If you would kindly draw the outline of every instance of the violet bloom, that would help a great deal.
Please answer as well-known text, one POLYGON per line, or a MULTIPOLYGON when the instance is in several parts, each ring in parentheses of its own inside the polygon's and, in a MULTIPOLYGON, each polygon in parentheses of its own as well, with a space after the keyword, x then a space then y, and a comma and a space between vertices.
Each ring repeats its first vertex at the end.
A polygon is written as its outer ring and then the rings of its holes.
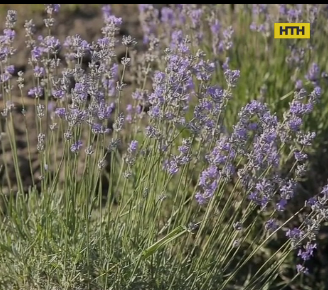
POLYGON ((38 87, 34 87, 29 90, 28 93, 29 96, 34 97, 36 98, 44 96, 43 95, 43 88, 39 86, 38 87))
POLYGON ((274 219, 268 219, 270 220, 266 221, 265 225, 265 229, 271 232, 272 232, 278 229, 279 227, 276 220, 274 219))
POLYGON ((65 95, 65 91, 61 89, 57 89, 56 91, 56 89, 52 89, 52 94, 54 98, 58 99, 62 99, 65 95))
POLYGON ((175 26, 176 22, 174 11, 174 10, 168 7, 163 7, 161 10, 161 22, 166 23, 173 27, 175 26))
POLYGON ((220 173, 217 168, 216 166, 211 165, 201 173, 200 179, 198 184, 200 189, 197 193, 195 197, 199 204, 202 205, 206 203, 212 198, 216 191, 217 190, 220 178, 220 173))
POLYGON ((138 147, 138 141, 134 140, 132 140, 129 146, 128 151, 130 153, 135 153, 137 151, 138 147))
POLYGON ((46 36, 46 37, 42 39, 40 45, 43 49, 43 52, 46 53, 57 54, 59 50, 61 45, 59 40, 53 36, 46 36))
POLYGON ((295 89, 298 90, 302 89, 303 87, 303 82, 301 80, 297 80, 295 84, 295 89))
POLYGON ((72 151, 70 152, 76 153, 82 148, 83 144, 84 143, 80 140, 79 139, 76 143, 72 144, 70 150, 72 151))
POLYGON ((153 4, 138 4, 138 6, 140 13, 139 19, 140 19, 141 26, 143 30, 144 34, 144 38, 143 40, 145 44, 149 43, 151 38, 156 36, 156 32, 158 24, 159 13, 158 9, 155 8, 153 4))
POLYGON ((310 81, 315 83, 319 80, 320 76, 320 69, 318 65, 319 64, 313 63, 312 63, 306 76, 306 78, 310 81))
POLYGON ((35 66, 33 70, 34 72, 34 76, 37 78, 43 77, 45 74, 45 70, 44 68, 39 66, 35 66))
POLYGON ((304 245, 302 249, 299 249, 298 254, 299 258, 300 256, 302 260, 305 261, 309 260, 313 255, 314 253, 314 251, 317 247, 318 246, 314 243, 309 243, 309 242, 305 245, 304 245))
POLYGON ((55 111, 55 115, 56 115, 61 118, 65 118, 66 116, 66 112, 67 114, 66 108, 56 108, 55 111))
POLYGON ((177 160, 171 159, 165 161, 163 166, 164 170, 165 170, 171 175, 176 175, 174 174, 178 173, 179 169, 178 165, 176 161, 177 160))
POLYGON ((47 14, 52 15, 53 12, 58 13, 60 9, 61 4, 44 4, 45 6, 45 10, 47 14))
POLYGON ((296 267, 298 273, 309 274, 308 268, 307 268, 302 265, 298 264, 296 267))
POLYGON ((305 236, 305 232, 301 230, 298 228, 294 228, 292 229, 288 229, 287 233, 286 231, 286 235, 291 241, 291 243, 293 247, 298 246, 302 240, 305 236))

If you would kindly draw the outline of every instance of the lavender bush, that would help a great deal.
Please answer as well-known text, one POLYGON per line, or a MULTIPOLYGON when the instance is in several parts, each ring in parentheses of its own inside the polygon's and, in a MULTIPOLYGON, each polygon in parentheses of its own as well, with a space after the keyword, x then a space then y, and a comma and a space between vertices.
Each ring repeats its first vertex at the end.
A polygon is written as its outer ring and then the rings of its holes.
POLYGON ((269 12, 275 5, 253 6, 253 11, 245 9, 243 19, 252 26, 222 27, 225 12, 221 6, 194 6, 190 4, 178 4, 158 10, 152 4, 139 4, 144 50, 137 49, 137 40, 130 36, 117 36, 123 20, 114 16, 109 6, 102 6, 103 20, 102 37, 91 43, 74 34, 61 41, 52 34, 55 18, 60 11, 60 4, 45 4, 46 18, 44 22, 47 32, 43 35, 36 34, 33 20, 25 22, 26 46, 30 53, 28 64, 33 73, 33 83, 27 83, 24 78, 26 72, 18 71, 15 79, 12 59, 16 56, 13 44, 15 36, 17 13, 11 9, 7 14, 5 28, 0 38, 1 97, 3 102, 1 143, 2 153, 9 143, 12 159, 2 161, 3 180, 7 180, 9 191, 0 186, 5 211, 1 225, 0 250, 0 289, 291 289, 312 273, 308 266, 317 246, 316 236, 327 215, 328 185, 309 196, 303 205, 295 207, 304 189, 301 182, 307 174, 309 153, 316 136, 309 118, 322 98, 322 79, 318 64, 321 56, 305 56, 304 47, 317 43, 294 41, 288 43, 272 39, 271 25, 279 18, 290 22, 307 10, 314 29, 319 6, 311 5, 304 10, 282 6, 280 12, 269 12), (22 122, 28 142, 28 155, 37 154, 40 173, 31 186, 26 188, 16 145, 14 94, 17 90, 21 95, 22 109, 19 113, 26 122, 22 122), (289 65, 286 78, 277 76, 268 71, 266 75, 249 74, 253 66, 276 68, 285 56, 289 65), (239 31, 248 35, 239 41, 253 42, 246 47, 234 47, 234 34, 239 31), (126 52, 123 58, 116 58, 116 47, 123 45, 126 52), (268 86, 270 94, 257 98, 262 84, 268 86), (14 165, 16 183, 10 180, 7 169, 14 165), (29 133, 37 130, 37 140, 31 140, 29 133), (32 129, 26 119, 36 118, 32 129), (126 75, 132 76, 132 84, 126 84, 126 75), (240 56, 246 57, 249 52, 251 59, 239 60, 240 56), (263 33, 262 39, 252 30, 263 33), (266 48, 261 52, 256 45, 266 48))

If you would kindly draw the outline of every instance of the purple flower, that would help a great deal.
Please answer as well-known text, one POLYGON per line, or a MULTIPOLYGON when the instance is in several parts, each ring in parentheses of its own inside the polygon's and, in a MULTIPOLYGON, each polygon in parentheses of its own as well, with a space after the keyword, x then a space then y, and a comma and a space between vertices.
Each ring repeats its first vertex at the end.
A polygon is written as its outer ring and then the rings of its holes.
POLYGON ((43 88, 39 86, 37 87, 32 88, 28 91, 28 95, 31 96, 35 97, 36 98, 43 96, 43 88))
POLYGON ((58 51, 61 45, 59 40, 53 36, 47 36, 44 38, 42 37, 40 38, 41 40, 40 46, 42 47, 44 53, 48 53, 57 54, 58 51))
POLYGON ((276 205, 276 209, 281 212, 284 211, 287 204, 287 200, 285 199, 281 199, 276 205))
POLYGON ((80 35, 77 34, 73 36, 67 36, 63 44, 64 47, 68 49, 68 53, 67 56, 69 59, 80 58, 84 56, 90 49, 90 46, 86 40, 82 39, 80 35))
POLYGON ((286 235, 291 241, 292 246, 295 247, 301 242, 305 235, 304 231, 301 230, 297 228, 292 228, 294 229, 288 229, 288 232, 287 230, 286 235))
POLYGON ((14 40, 16 33, 14 30, 10 29, 4 29, 2 38, 2 42, 6 43, 7 44, 8 44, 14 40))
POLYGON ((129 113, 132 113, 133 109, 133 108, 132 104, 128 104, 126 107, 126 111, 129 113))
POLYGON ((15 71, 15 67, 12 65, 10 65, 5 68, 6 72, 12 75, 15 71))
POLYGON ((52 89, 52 94, 54 98, 59 99, 63 98, 65 95, 65 91, 61 89, 57 89, 56 91, 56 89, 52 89))
POLYGON ((294 116, 295 117, 291 118, 288 122, 289 128, 291 131, 297 132, 301 130, 300 129, 302 124, 302 119, 299 117, 294 116))
POLYGON ((287 21, 291 23, 299 22, 297 21, 299 20, 302 13, 302 10, 300 9, 288 9, 287 12, 287 21))
POLYGON ((305 200, 305 205, 308 206, 312 207, 316 205, 317 203, 317 199, 313 197, 309 198, 306 202, 305 200))
POLYGON ((297 150, 294 151, 294 156, 296 161, 301 162, 307 160, 307 156, 308 157, 306 153, 302 153, 301 151, 297 150))
POLYGON ((87 82, 82 82, 84 83, 77 82, 75 85, 75 86, 72 91, 72 98, 76 100, 82 101, 83 102, 87 100, 89 87, 87 82))
POLYGON ((66 109, 64 108, 56 108, 55 110, 55 114, 61 118, 65 118, 66 116, 66 109))
POLYGON ((97 42, 102 49, 106 48, 110 43, 110 39, 108 37, 105 37, 98 39, 97 42))
POLYGON ((106 25, 103 29, 104 32, 108 32, 113 33, 115 31, 119 30, 119 27, 122 23, 122 18, 111 15, 103 14, 104 18, 104 23, 105 21, 106 25))
POLYGON ((154 4, 138 4, 139 11, 140 13, 139 17, 142 29, 143 29, 144 35, 144 39, 143 39, 145 44, 149 43, 151 38, 156 36, 157 24, 159 16, 159 11, 152 5, 154 4))
POLYGON ((83 145, 83 142, 80 140, 79 139, 76 143, 72 144, 70 148, 71 152, 76 153, 80 150, 83 145))
POLYGON ((225 72, 228 68, 229 69, 230 58, 228 57, 227 56, 223 64, 222 63, 222 68, 225 72))
POLYGON ((190 82, 192 82, 192 60, 185 55, 181 56, 173 53, 167 56, 167 66, 165 73, 160 71, 156 71, 153 78, 153 93, 149 94, 148 102, 152 105, 150 109, 149 114, 152 119, 162 119, 168 122, 175 122, 185 116, 189 108, 190 94, 190 82))
POLYGON ((186 145, 181 145, 183 146, 179 146, 178 149, 180 153, 184 154, 188 154, 188 153, 190 149, 190 147, 186 145))
POLYGON ((300 264, 299 263, 296 267, 298 273, 309 274, 308 268, 307 268, 300 264))
POLYGON ((320 193, 321 194, 325 196, 325 198, 327 198, 328 200, 328 185, 325 185, 322 189, 320 193))
POLYGON ((59 12, 59 11, 61 4, 53 4, 54 13, 55 12, 59 12))
POLYGON ((95 134, 106 134, 111 132, 111 129, 107 128, 106 128, 102 125, 97 123, 93 123, 95 124, 92 124, 91 129, 92 133, 95 134))
POLYGON ((201 192, 197 192, 195 195, 195 198, 199 205, 205 205, 208 201, 208 197, 204 196, 201 192))
POLYGON ((161 10, 161 22, 166 23, 173 27, 174 25, 175 27, 175 21, 176 23, 174 11, 171 8, 167 7, 163 7, 161 10))
POLYGON ((265 222, 265 229, 269 231, 273 231, 272 232, 278 229, 279 227, 276 220, 274 219, 269 219, 269 220, 265 222))
MULTIPOLYGON (((264 210, 272 199, 275 192, 273 184, 274 183, 270 180, 265 178, 261 178, 255 185, 255 186, 248 196, 248 199, 260 206, 262 210, 264 210)), ((249 179, 248 175, 244 176, 242 176, 242 179, 249 179)))
POLYGON ((303 82, 301 80, 297 80, 295 84, 295 89, 298 90, 302 89, 303 87, 303 82))
POLYGON ((128 104, 126 108, 127 113, 126 117, 126 121, 130 123, 133 121, 132 112, 133 114, 133 108, 131 104, 128 104))
POLYGON ((258 31, 258 27, 257 27, 256 23, 252 22, 250 25, 250 29, 253 31, 258 31))
POLYGON ((11 53, 8 47, 0 47, 0 60, 4 60, 5 59, 10 55, 11 55, 11 53))
POLYGON ((11 77, 11 75, 10 74, 6 72, 7 73, 2 74, 0 77, 0 82, 4 83, 8 81, 11 77))
POLYGON ((66 116, 67 121, 69 126, 75 126, 82 123, 82 122, 86 121, 88 117, 88 113, 84 110, 76 108, 70 108, 66 116))
POLYGON ((236 154, 234 150, 231 145, 226 138, 223 138, 216 142, 216 146, 213 149, 209 154, 205 156, 206 160, 211 164, 216 165, 214 166, 225 165, 229 161, 233 160, 236 154))
POLYGON ((61 4, 44 4, 45 6, 45 10, 47 14, 52 15, 53 12, 57 13, 58 12, 59 12, 61 4))
POLYGON ((115 104, 113 103, 112 103, 108 105, 104 104, 105 103, 100 103, 97 109, 96 113, 99 120, 107 120, 111 117, 113 113, 115 108, 115 104))
POLYGON ((294 197, 295 193, 296 185, 297 187, 297 182, 294 180, 288 180, 285 184, 281 186, 280 191, 280 197, 284 200, 288 200, 294 197))
POLYGON ((287 10, 286 4, 279 4, 279 12, 281 15, 286 16, 287 14, 288 8, 287 10))
POLYGON ((307 242, 307 244, 303 246, 303 249, 299 249, 298 255, 297 256, 301 257, 302 260, 305 261, 309 260, 313 255, 314 248, 315 250, 317 246, 318 245, 307 242))
POLYGON ((267 13, 267 6, 269 5, 265 4, 253 4, 252 7, 252 11, 254 15, 264 14, 267 13))
POLYGON ((317 85, 311 93, 310 92, 310 96, 309 103, 312 104, 317 104, 320 100, 320 99, 322 92, 320 87, 318 86, 317 85))
POLYGON ((217 167, 215 166, 211 166, 209 167, 201 173, 201 176, 199 182, 199 186, 206 187, 209 185, 211 185, 213 180, 215 180, 219 177, 219 173, 217 167))
POLYGON ((134 140, 132 140, 129 146, 128 151, 128 152, 133 153, 135 153, 137 151, 138 147, 138 141, 134 140))
POLYGON ((110 5, 106 4, 107 5, 103 5, 101 9, 103 13, 103 15, 107 17, 111 15, 112 12, 111 7, 110 5))
POLYGON ((45 69, 44 68, 39 66, 35 66, 33 72, 34 70, 34 76, 38 78, 39 77, 43 77, 45 73, 45 69))
POLYGON ((171 39, 171 48, 177 48, 180 43, 182 43, 182 42, 184 38, 182 30, 175 30, 172 32, 171 39))
POLYGON ((319 64, 313 63, 312 64, 306 76, 307 79, 313 82, 317 82, 319 80, 320 76, 320 69, 318 65, 319 64))
POLYGON ((43 49, 42 47, 33 47, 32 52, 31 50, 32 58, 35 62, 36 61, 40 59, 42 55, 44 50, 43 49))
POLYGON ((304 104, 301 102, 297 100, 293 100, 290 106, 290 112, 294 115, 301 116, 308 113, 312 111, 312 106, 310 109, 307 105, 309 104, 304 104))
POLYGON ((208 168, 204 170, 201 174, 200 179, 198 184, 200 188, 200 190, 196 195, 196 200, 200 203, 198 204, 203 204, 209 201, 212 197, 217 189, 219 180, 220 178, 220 173, 217 168, 216 166, 209 166, 208 168))
POLYGON ((53 112, 55 108, 55 104, 56 106, 55 102, 49 102, 47 108, 48 112, 53 112))
POLYGON ((203 10, 201 9, 192 9, 189 16, 191 20, 192 24, 192 28, 196 28, 201 26, 200 25, 201 18, 203 14, 203 10))
POLYGON ((218 34, 220 30, 221 26, 219 20, 215 18, 211 23, 210 26, 211 32, 214 34, 218 34))
POLYGON ((212 74, 215 70, 215 63, 202 60, 194 67, 194 74, 195 74, 197 79, 201 81, 205 81, 206 82, 210 80, 212 74))
POLYGON ((167 159, 164 163, 164 168, 170 175, 174 175, 178 172, 179 168, 177 163, 176 160, 172 159, 168 160, 167 159))
POLYGON ((229 86, 233 88, 235 87, 240 76, 240 71, 238 70, 234 70, 227 69, 224 73, 225 78, 228 85, 229 86))

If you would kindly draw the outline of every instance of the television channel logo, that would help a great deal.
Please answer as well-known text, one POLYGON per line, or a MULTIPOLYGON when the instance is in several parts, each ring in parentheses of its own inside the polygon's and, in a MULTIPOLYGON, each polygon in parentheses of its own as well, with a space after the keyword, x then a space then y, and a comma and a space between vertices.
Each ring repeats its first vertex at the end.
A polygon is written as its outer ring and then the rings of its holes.
POLYGON ((277 39, 310 39, 310 23, 275 23, 274 26, 274 38, 277 39))

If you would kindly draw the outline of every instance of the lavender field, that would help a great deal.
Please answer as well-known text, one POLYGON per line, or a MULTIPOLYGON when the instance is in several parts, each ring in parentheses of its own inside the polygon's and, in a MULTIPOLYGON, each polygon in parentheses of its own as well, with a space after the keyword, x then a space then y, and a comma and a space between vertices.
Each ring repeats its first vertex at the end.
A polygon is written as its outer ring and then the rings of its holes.
POLYGON ((327 30, 328 8, 326 4, 82 4, 0 4, 0 289, 41 290, 83 289, 140 290, 271 290, 328 289, 328 172, 327 168, 328 104, 327 86, 328 75, 327 30), (273 28, 278 23, 311 23, 311 39, 275 39, 273 28))

